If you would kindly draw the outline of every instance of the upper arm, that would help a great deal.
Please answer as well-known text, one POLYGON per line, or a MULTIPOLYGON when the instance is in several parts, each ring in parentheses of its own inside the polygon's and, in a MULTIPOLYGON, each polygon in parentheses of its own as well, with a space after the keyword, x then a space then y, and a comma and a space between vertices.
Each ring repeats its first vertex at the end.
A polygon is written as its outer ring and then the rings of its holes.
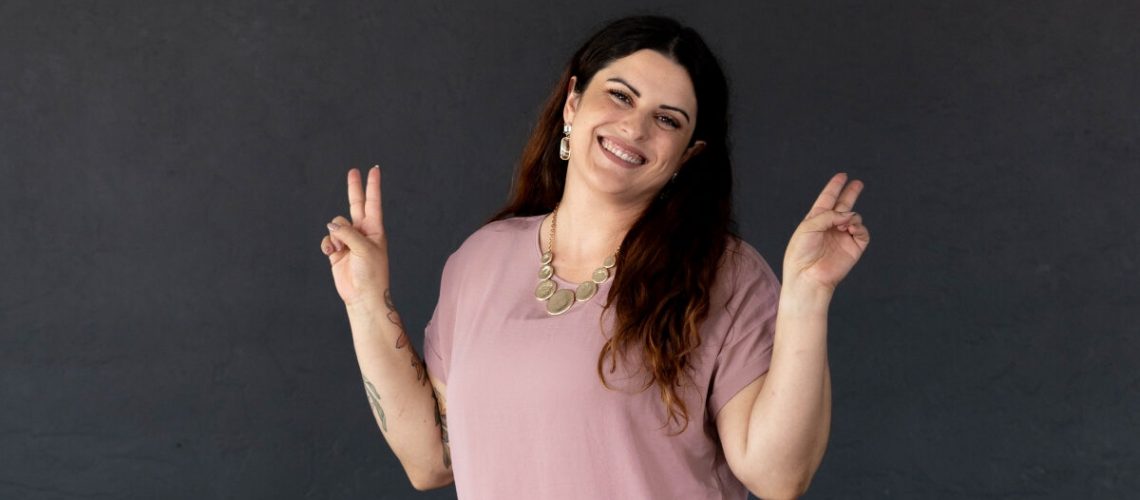
POLYGON ((747 462, 748 436, 753 407, 767 378, 775 341, 775 325, 779 302, 780 284, 767 262, 749 245, 740 240, 732 252, 726 252, 726 260, 718 280, 723 298, 718 299, 715 319, 711 327, 717 332, 724 331, 722 345, 713 362, 713 373, 708 400, 709 412, 713 414, 721 446, 730 470, 746 485, 750 485, 756 466, 747 462))
POLYGON ((720 441, 728 466, 735 476, 747 485, 747 478, 742 473, 748 469, 745 459, 748 429, 753 406, 763 386, 767 373, 765 373, 736 393, 722 408, 715 417, 717 429, 720 441))

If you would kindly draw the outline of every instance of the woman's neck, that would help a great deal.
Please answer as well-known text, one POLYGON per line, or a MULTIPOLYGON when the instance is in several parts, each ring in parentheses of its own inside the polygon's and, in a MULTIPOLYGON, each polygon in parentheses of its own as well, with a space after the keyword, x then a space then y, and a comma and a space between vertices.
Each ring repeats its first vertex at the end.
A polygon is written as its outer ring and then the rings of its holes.
MULTIPOLYGON (((617 251, 626 234, 645 209, 646 203, 624 203, 584 190, 573 190, 568 184, 557 210, 557 224, 555 240, 555 253, 560 260, 585 264, 601 260, 617 251)), ((549 238, 550 221, 546 222, 543 238, 549 238)), ((544 241, 545 245, 549 246, 549 241, 544 241)))

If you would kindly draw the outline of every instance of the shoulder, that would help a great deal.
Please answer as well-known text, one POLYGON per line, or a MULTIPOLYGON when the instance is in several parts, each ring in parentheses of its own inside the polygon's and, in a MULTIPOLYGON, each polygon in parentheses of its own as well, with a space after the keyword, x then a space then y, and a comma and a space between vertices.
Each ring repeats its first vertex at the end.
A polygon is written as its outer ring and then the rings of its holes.
POLYGON ((488 240, 497 240, 513 238, 536 229, 544 215, 536 215, 534 216, 513 217, 489 222, 481 227, 468 237, 462 246, 475 245, 488 240))
POLYGON ((739 266, 758 265, 769 267, 766 260, 751 244, 736 236, 730 234, 727 238, 724 256, 722 260, 722 264, 726 264, 739 266))
POLYGON ((537 227, 541 222, 543 215, 514 217, 490 222, 477 229, 465 239, 462 243, 448 258, 447 266, 451 267, 471 262, 484 262, 489 258, 502 258, 510 252, 520 252, 532 247, 537 251, 537 227), (531 246, 527 246, 527 242, 531 242, 531 246))
POLYGON ((717 279, 719 281, 723 280, 734 289, 751 281, 759 281, 779 286, 778 278, 766 259, 751 245, 745 241, 735 236, 729 236, 725 251, 721 261, 717 279))
POLYGON ((724 307, 731 310, 740 307, 745 303, 755 301, 770 302, 777 299, 780 288, 780 281, 766 259, 751 245, 738 237, 730 236, 721 260, 713 288, 713 301, 722 303, 724 307))
POLYGON ((455 253, 469 253, 481 251, 488 247, 496 247, 506 245, 516 245, 522 242, 527 236, 534 236, 537 243, 537 225, 541 223, 542 215, 535 216, 515 217, 493 221, 484 225, 468 236, 455 253))

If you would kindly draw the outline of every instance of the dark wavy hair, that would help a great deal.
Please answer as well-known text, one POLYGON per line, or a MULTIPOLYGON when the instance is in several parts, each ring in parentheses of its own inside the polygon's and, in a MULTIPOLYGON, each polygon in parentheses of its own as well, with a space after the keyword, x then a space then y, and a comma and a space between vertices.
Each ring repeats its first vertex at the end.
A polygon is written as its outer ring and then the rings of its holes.
POLYGON ((490 221, 550 213, 563 195, 567 164, 557 156, 563 122, 562 113, 571 76, 576 76, 575 93, 583 92, 597 72, 614 61, 643 49, 653 50, 684 66, 694 86, 699 114, 691 141, 704 140, 705 148, 682 165, 675 179, 652 201, 623 238, 618 266, 602 317, 612 306, 616 313, 614 333, 600 352, 597 369, 603 385, 610 390, 603 368, 605 357, 611 356, 611 374, 618 354, 640 348, 645 369, 653 376, 641 390, 655 383, 668 412, 666 423, 683 419, 682 433, 689 423, 689 410, 677 391, 685 377, 691 380, 692 356, 701 343, 699 328, 709 311, 710 292, 730 236, 735 238, 731 196, 732 174, 728 138, 728 85, 720 64, 697 32, 669 18, 657 16, 633 16, 612 21, 587 40, 569 61, 543 108, 522 155, 508 203, 490 221))

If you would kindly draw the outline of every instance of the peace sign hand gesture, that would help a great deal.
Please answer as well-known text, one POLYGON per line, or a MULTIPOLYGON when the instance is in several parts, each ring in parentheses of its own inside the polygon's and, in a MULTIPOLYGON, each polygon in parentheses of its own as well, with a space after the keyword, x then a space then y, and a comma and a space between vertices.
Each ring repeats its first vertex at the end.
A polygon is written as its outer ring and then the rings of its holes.
POLYGON ((852 210, 864 184, 858 180, 847 181, 847 173, 837 173, 826 185, 803 221, 797 228, 792 236, 785 253, 783 281, 798 288, 809 287, 826 290, 832 292, 858 261, 870 242, 869 230, 862 224, 862 216, 852 210))
POLYGON ((369 170, 366 190, 362 189, 360 172, 355 168, 350 169, 347 175, 347 182, 351 221, 341 216, 335 217, 329 225, 329 234, 321 240, 321 251, 329 258, 336 289, 346 306, 362 303, 384 304, 384 293, 390 286, 387 240, 383 225, 381 202, 380 171, 377 165, 369 170))

